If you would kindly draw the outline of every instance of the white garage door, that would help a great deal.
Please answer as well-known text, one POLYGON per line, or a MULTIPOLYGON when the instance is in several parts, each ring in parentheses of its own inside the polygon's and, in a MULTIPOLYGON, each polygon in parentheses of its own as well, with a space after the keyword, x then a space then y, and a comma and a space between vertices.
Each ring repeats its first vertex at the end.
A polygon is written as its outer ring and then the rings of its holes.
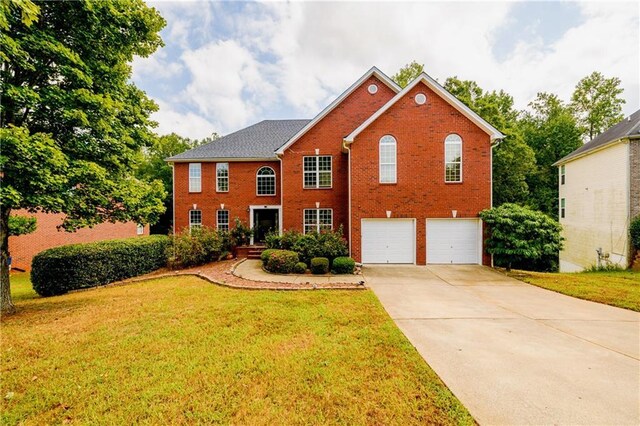
POLYGON ((476 264, 481 263, 480 254, 480 244, 481 238, 480 221, 476 219, 427 219, 427 236, 426 240, 427 248, 427 263, 432 264, 476 264))
POLYGON ((413 264, 415 260, 414 247, 415 249, 415 241, 414 219, 362 219, 362 263, 408 263, 413 264))

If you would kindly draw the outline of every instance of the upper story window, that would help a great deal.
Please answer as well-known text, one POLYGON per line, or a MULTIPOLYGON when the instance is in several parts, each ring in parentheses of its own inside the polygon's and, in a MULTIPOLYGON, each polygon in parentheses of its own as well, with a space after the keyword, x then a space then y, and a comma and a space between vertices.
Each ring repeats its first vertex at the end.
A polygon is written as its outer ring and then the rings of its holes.
POLYGON ((202 226, 202 214, 201 210, 190 210, 189 215, 189 224, 190 230, 193 229, 200 229, 202 226))
POLYGON ((139 235, 143 235, 144 233, 144 225, 142 224, 137 224, 136 230, 136 234, 139 235))
POLYGON ((565 198, 561 198, 560 203, 560 218, 565 218, 565 211, 566 203, 565 198))
POLYGON ((269 196, 276 195, 276 178, 274 170, 271 167, 265 166, 259 169, 256 176, 257 195, 262 196, 269 196))
POLYGON ((565 184, 565 165, 562 165, 560 168, 560 184, 563 185, 565 184))
POLYGON ((462 182, 462 140, 460 136, 456 134, 450 134, 445 140, 445 182, 462 182))
POLYGON ((189 192, 201 192, 201 163, 189 163, 189 192))
POLYGON ((332 218, 332 209, 304 209, 304 233, 306 234, 312 232, 319 232, 323 230, 331 230, 333 225, 332 218))
POLYGON ((219 230, 228 231, 229 229, 229 211, 227 210, 218 210, 217 213, 217 229, 219 230))
POLYGON ((216 163, 216 188, 217 192, 229 192, 229 163, 216 163))
POLYGON ((379 142, 379 183, 397 183, 397 143, 395 137, 388 135, 384 135, 379 142))
POLYGON ((332 188, 332 156, 305 156, 303 159, 303 184, 304 188, 332 188))

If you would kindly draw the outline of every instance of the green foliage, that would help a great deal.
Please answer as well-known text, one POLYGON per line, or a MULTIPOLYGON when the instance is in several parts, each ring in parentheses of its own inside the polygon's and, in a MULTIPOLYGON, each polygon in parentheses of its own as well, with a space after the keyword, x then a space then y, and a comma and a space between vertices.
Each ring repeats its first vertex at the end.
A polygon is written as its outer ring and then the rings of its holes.
POLYGON ((631 221, 629 230, 631 238, 631 241, 634 247, 638 250, 640 250, 640 215, 638 216, 637 216, 631 221))
POLYGON ((311 259, 310 266, 311 272, 314 274, 327 274, 329 271, 329 259, 325 257, 316 257, 311 259))
POLYGON ((268 272, 287 274, 293 272, 296 265, 299 261, 298 254, 292 251, 284 250, 274 250, 268 257, 267 264, 266 262, 265 268, 268 272))
POLYGON ((332 272, 336 274, 353 274, 355 267, 355 261, 350 257, 338 257, 333 260, 332 265, 332 272))
POLYGON ((42 296, 49 296, 63 294, 73 290, 98 286, 151 272, 166 265, 166 249, 170 239, 166 236, 149 236, 82 244, 77 244, 57 247, 46 250, 36 255, 33 260, 32 265, 31 280, 35 291, 42 296))
POLYGON ((535 262, 550 256, 555 257, 562 248, 562 238, 560 234, 561 228, 560 224, 543 213, 510 203, 506 203, 498 207, 480 212, 480 217, 490 229, 489 237, 486 241, 488 252, 494 255, 495 263, 504 263, 509 271, 514 263, 525 266, 535 266, 535 262))
POLYGON ((233 245, 237 246, 241 246, 248 245, 253 234, 253 230, 240 219, 236 217, 234 220, 234 227, 230 231, 230 233, 233 245))
POLYGON ((296 230, 289 230, 282 233, 280 241, 280 245, 282 249, 289 250, 294 250, 294 247, 299 240, 303 237, 303 234, 296 230))
POLYGON ((412 81, 422 73, 425 65, 417 63, 415 60, 401 68, 396 74, 391 77, 400 87, 404 88, 412 81))
POLYGON ((538 93, 536 99, 529 104, 531 112, 525 112, 520 122, 525 143, 532 148, 535 154, 537 164, 535 170, 527 176, 526 182, 530 190, 530 194, 528 204, 533 208, 539 210, 552 217, 557 218, 558 214, 558 169, 553 164, 582 145, 581 133, 570 107, 566 106, 556 95, 547 93, 538 93))
POLYGON ((624 272, 625 269, 619 265, 614 263, 604 263, 599 266, 596 265, 592 265, 583 271, 587 273, 610 272, 624 272))
POLYGON ((599 72, 593 72, 592 74, 579 81, 571 97, 571 106, 577 118, 585 137, 592 139, 605 130, 623 119, 622 106, 625 102, 621 95, 624 89, 620 87, 621 81, 618 77, 605 78, 603 74, 599 72))
POLYGON ((211 262, 220 260, 221 256, 229 252, 230 248, 228 245, 230 241, 226 236, 226 232, 219 232, 214 229, 207 227, 187 229, 178 234, 173 235, 167 248, 167 256, 169 260, 169 266, 176 269, 205 264, 211 262))
POLYGON ((263 250, 263 252, 261 254, 261 259, 263 263, 263 265, 266 265, 271 254, 280 249, 271 248, 269 249, 263 250))
POLYGON ((34 217, 30 217, 15 215, 9 216, 9 236, 16 236, 29 234, 35 231, 37 227, 37 219, 34 217))
POLYGON ((499 205, 506 202, 525 203, 528 199, 529 188, 527 184, 527 178, 535 169, 535 155, 533 150, 524 142, 518 121, 518 113, 513 106, 513 98, 504 91, 485 92, 475 82, 467 80, 460 80, 456 77, 452 77, 445 80, 444 88, 455 96, 489 123, 499 130, 506 136, 493 151, 493 195, 494 205, 499 205))
POLYGON ((268 232, 265 236, 265 246, 269 249, 281 249, 281 242, 282 238, 279 234, 278 231, 273 230, 268 232))
POLYGON ((293 243, 292 250, 297 252, 300 256, 301 260, 308 264, 313 257, 326 257, 330 259, 348 254, 348 245, 343 236, 343 228, 341 227, 336 231, 324 231, 320 233, 314 232, 303 235, 298 233, 298 239, 293 243))
POLYGON ((294 267, 294 268, 293 272, 297 274, 303 274, 306 272, 307 266, 304 262, 298 262, 294 267))
MULTIPOLYGON (((40 8, 30 0, 0 0, 0 29, 5 30, 9 30, 9 21, 8 19, 10 14, 20 14, 19 18, 25 26, 30 27, 33 23, 38 21, 39 17, 40 8)), ((0 58, 5 59, 0 50, 0 58)))

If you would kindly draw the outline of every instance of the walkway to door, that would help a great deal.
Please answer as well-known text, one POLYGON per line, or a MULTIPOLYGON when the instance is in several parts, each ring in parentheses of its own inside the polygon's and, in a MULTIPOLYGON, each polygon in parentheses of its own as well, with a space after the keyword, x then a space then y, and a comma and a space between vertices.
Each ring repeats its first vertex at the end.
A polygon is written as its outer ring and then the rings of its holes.
POLYGON ((429 364, 481 424, 640 424, 640 313, 577 299, 535 287, 507 277, 482 266, 437 265, 433 266, 366 266, 363 271, 368 283, 396 323, 429 364))

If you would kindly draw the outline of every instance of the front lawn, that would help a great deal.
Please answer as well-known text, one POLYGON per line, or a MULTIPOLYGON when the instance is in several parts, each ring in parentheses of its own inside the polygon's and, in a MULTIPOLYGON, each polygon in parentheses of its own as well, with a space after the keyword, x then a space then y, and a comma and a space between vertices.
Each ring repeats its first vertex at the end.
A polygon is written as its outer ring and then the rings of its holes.
POLYGON ((90 423, 97 424, 151 423, 156 424, 228 423, 239 424, 473 424, 474 420, 417 353, 382 308, 372 292, 318 291, 285 292, 237 290, 219 287, 193 277, 175 277, 122 286, 101 288, 50 298, 39 298, 30 290, 27 276, 14 275, 12 285, 19 313, 2 319, 0 406, 2 424, 90 423))
POLYGON ((629 271, 603 272, 561 273, 540 273, 519 271, 511 275, 528 283, 571 296, 640 312, 640 274, 629 271))

